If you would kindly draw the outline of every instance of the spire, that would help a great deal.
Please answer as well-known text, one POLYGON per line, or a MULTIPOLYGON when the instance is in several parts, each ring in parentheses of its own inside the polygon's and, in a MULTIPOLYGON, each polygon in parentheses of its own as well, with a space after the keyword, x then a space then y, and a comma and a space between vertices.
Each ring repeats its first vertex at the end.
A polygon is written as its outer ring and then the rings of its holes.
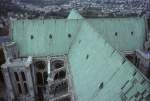
POLYGON ((79 13, 77 10, 73 9, 72 9, 67 19, 83 19, 83 18, 79 13))

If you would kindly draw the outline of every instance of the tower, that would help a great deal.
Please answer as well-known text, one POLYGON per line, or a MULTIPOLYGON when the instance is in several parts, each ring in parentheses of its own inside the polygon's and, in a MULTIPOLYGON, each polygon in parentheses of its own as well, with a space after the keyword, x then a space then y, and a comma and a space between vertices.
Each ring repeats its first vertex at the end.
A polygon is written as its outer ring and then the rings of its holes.
POLYGON ((16 58, 18 57, 16 52, 16 46, 14 42, 10 43, 7 43, 3 44, 3 47, 5 51, 6 63, 2 65, 2 70, 4 78, 5 83, 7 88, 7 97, 9 101, 33 101, 35 100, 34 95, 34 90, 32 76, 31 70, 32 66, 31 67, 32 61, 32 57, 29 56, 28 58, 16 58))

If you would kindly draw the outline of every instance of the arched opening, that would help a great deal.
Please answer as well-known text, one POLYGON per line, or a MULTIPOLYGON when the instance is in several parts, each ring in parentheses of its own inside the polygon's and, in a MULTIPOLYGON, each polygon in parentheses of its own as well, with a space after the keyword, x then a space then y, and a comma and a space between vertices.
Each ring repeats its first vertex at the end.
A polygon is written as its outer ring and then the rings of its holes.
POLYGON ((62 60, 56 60, 52 62, 52 70, 57 69, 58 69, 64 66, 64 61, 62 60))
POLYGON ((41 69, 45 69, 46 68, 46 64, 45 61, 39 61, 35 62, 35 64, 36 68, 41 69))
POLYGON ((37 81, 37 85, 43 85, 43 80, 42 73, 41 72, 37 72, 36 75, 37 80, 35 81, 37 81))
POLYGON ((18 88, 19 94, 22 94, 22 91, 21 86, 18 82, 18 88))
POLYGON ((43 73, 44 80, 44 84, 47 84, 48 82, 47 83, 48 73, 46 72, 43 73))
POLYGON ((66 77, 66 71, 64 70, 60 70, 62 71, 57 72, 54 77, 54 80, 58 80, 63 79, 66 77))
POLYGON ((5 58, 4 53, 2 48, 0 48, 0 82, 3 82, 4 84, 4 79, 1 69, 1 65, 5 63, 5 58))
POLYGON ((24 72, 21 72, 21 74, 23 81, 26 81, 26 78, 24 72))
POLYGON ((14 72, 15 77, 16 81, 19 81, 19 77, 17 72, 14 72))
POLYGON ((26 83, 24 83, 25 94, 29 93, 28 92, 28 88, 26 83))

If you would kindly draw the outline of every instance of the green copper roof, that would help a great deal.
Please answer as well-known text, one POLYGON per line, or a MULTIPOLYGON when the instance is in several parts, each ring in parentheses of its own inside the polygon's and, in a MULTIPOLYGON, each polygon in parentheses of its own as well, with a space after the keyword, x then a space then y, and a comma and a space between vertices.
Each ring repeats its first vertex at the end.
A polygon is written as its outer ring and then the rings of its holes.
POLYGON ((79 14, 77 10, 73 9, 72 9, 67 19, 83 19, 83 17, 79 14))
POLYGON ((18 45, 20 50, 21 50, 20 52, 22 56, 28 56, 26 55, 36 56, 59 55, 67 54, 73 39, 75 39, 77 33, 80 27, 80 25, 81 21, 76 21, 61 19, 57 19, 59 20, 22 20, 13 22, 12 29, 13 35, 13 39, 18 45), (34 38, 31 38, 32 37, 34 38))
POLYGON ((147 98, 141 98, 144 100, 132 100, 132 96, 134 98, 139 91, 141 93, 137 96, 141 96, 144 91, 148 93, 150 89, 150 85, 149 84, 140 73, 138 73, 134 66, 128 61, 119 54, 115 49, 110 46, 108 42, 103 39, 101 35, 94 30, 88 23, 84 22, 81 28, 77 38, 70 51, 69 52, 69 58, 71 66, 71 69, 74 81, 74 87, 77 100, 78 101, 121 101, 121 96, 125 96, 122 101, 143 101, 147 98), (146 83, 141 84, 142 79, 146 83), (134 73, 137 72, 136 74, 134 73))
POLYGON ((70 62, 72 75, 74 84, 74 90, 76 101, 149 101, 148 96, 150 93, 150 85, 147 79, 136 69, 134 65, 120 55, 118 51, 122 51, 128 50, 132 51, 139 48, 142 48, 145 32, 145 23, 143 18, 111 18, 89 19, 80 19, 78 12, 71 11, 73 12, 68 19, 38 20, 23 20, 12 22, 12 37, 14 41, 18 44, 20 51, 21 55, 25 56, 27 55, 36 56, 59 55, 67 54, 70 62))
POLYGON ((120 51, 134 51, 136 49, 143 49, 143 46, 145 38, 145 30, 146 26, 144 18, 140 18, 136 17, 138 18, 103 18, 96 20, 88 20, 88 21, 93 28, 100 34, 104 37, 104 39, 112 45, 112 46, 120 51))
MULTIPOLYGON (((89 19, 87 20, 90 25, 100 34, 104 37, 104 39, 112 45, 112 46, 120 51, 134 51, 136 49, 143 49, 144 40, 145 36, 145 32, 146 24, 144 18, 135 17, 133 18, 107 18, 93 19, 89 19), (138 41, 133 41, 136 40, 138 41)), ((79 11, 72 9, 68 17, 68 19, 85 19, 77 12, 79 11)))
POLYGON ((102 35, 102 37, 116 49, 120 51, 133 51, 137 49, 142 49, 143 47, 144 40, 145 34, 145 23, 143 18, 114 18, 101 18, 99 19, 85 19, 87 20, 81 19, 68 19, 70 20, 65 19, 39 20, 21 20, 13 22, 12 25, 13 40, 17 42, 21 50, 21 55, 45 56, 48 55, 58 55, 67 54, 68 52, 69 47, 74 39, 75 39, 76 35, 80 32, 81 24, 87 21, 98 33, 102 35), (70 33, 71 37, 69 38, 68 36, 70 33), (32 36, 35 38, 31 39, 31 37, 32 36), (51 36, 52 38, 49 37, 51 36))

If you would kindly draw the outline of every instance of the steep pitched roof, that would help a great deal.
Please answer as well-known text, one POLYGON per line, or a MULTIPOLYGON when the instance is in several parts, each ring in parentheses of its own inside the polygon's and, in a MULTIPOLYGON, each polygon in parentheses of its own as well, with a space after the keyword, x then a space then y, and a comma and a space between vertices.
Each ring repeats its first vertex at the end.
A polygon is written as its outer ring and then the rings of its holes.
POLYGON ((72 9, 67 19, 83 19, 83 17, 79 14, 77 10, 73 9, 72 9))
MULTIPOLYGON (((68 54, 69 60, 71 66, 71 70, 73 78, 75 94, 76 94, 77 101, 121 101, 122 98, 125 101, 129 101, 134 100, 141 101, 141 99, 146 100, 150 92, 150 85, 148 80, 137 70, 133 64, 132 64, 122 56, 119 53, 113 46, 112 48, 111 42, 107 41, 101 32, 106 32, 110 27, 110 32, 113 31, 108 37, 112 37, 112 34, 114 38, 112 42, 119 39, 119 37, 114 37, 114 32, 114 27, 117 27, 113 24, 110 25, 111 21, 107 25, 107 27, 104 31, 103 29, 99 30, 98 24, 96 22, 100 23, 102 22, 107 22, 107 19, 103 20, 100 22, 99 19, 91 20, 89 19, 87 20, 83 19, 81 15, 77 13, 74 9, 69 15, 68 19, 46 20, 19 21, 12 24, 13 31, 13 40, 17 42, 22 55, 42 56, 53 55, 59 55, 68 54), (92 20, 95 22, 92 24, 92 20)), ((123 24, 122 27, 126 28, 131 26, 139 28, 143 27, 140 31, 139 34, 135 33, 135 39, 136 38, 143 34, 144 30, 144 25, 143 21, 136 23, 137 19, 134 26, 134 22, 129 24, 123 24), (142 22, 141 26, 139 24, 142 22)), ((128 33, 124 33, 127 34, 123 38, 129 39, 128 33)), ((106 27, 106 23, 105 23, 101 25, 102 28, 106 27)), ((121 20, 117 26, 121 25, 121 20)), ((118 44, 122 44, 120 39, 118 44)), ((136 40, 131 40, 129 41, 133 42, 136 40)), ((120 33, 124 29, 120 30, 120 33)), ((129 44, 125 45, 128 46, 129 44)))
POLYGON ((70 13, 67 19, 60 19, 40 20, 21 20, 12 22, 12 32, 13 40, 17 42, 19 47, 22 51, 21 50, 21 55, 45 56, 48 55, 58 55, 67 54, 70 46, 73 41, 76 37, 79 32, 82 23, 86 21, 91 25, 90 26, 94 29, 111 45, 116 49, 122 52, 123 51, 134 51, 137 49, 143 49, 144 40, 145 36, 145 20, 142 18, 108 18, 88 19, 84 19, 77 11, 73 9, 70 13), (71 34, 71 38, 66 37, 70 34, 71 34), (30 38, 33 34, 34 39, 30 40, 32 39, 30 38), (43 45, 39 45, 38 41, 41 44, 45 44, 43 45), (42 51, 38 51, 37 49, 38 48, 42 51), (51 39, 48 37, 52 36, 52 38, 51 39))
POLYGON ((97 32, 89 23, 85 21, 85 22, 82 23, 79 33, 71 48, 69 52, 69 60, 73 77, 75 94, 76 94, 76 100, 79 101, 140 101, 144 100, 148 101, 148 96, 143 97, 143 93, 146 94, 150 94, 149 90, 150 86, 149 82, 136 68, 136 67, 121 55, 120 55, 118 51, 113 48, 102 36, 102 35, 97 32), (140 83, 143 82, 145 83, 140 83))

